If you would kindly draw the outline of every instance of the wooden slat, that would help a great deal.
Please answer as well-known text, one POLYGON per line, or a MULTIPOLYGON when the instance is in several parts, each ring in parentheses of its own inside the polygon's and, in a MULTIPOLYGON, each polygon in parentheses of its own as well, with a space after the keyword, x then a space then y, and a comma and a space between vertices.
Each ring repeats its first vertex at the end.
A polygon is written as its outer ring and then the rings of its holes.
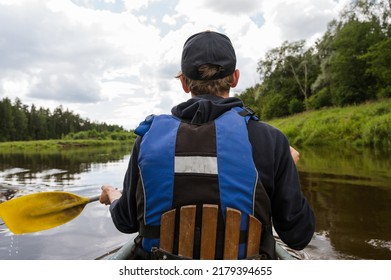
POLYGON ((224 242, 224 259, 237 259, 238 255, 239 246, 240 226, 241 216, 241 212, 235 209, 227 208, 226 213, 225 237, 224 242))
POLYGON ((173 249, 174 239, 175 221, 175 217, 176 209, 173 209, 169 211, 164 213, 161 217, 160 236, 160 248, 170 253, 172 253, 173 249))
POLYGON ((193 257, 194 232, 195 223, 196 206, 194 205, 185 206, 181 207, 180 214, 179 238, 178 255, 181 256, 191 258, 193 257))
POLYGON ((254 256, 259 254, 260 243, 262 231, 262 223, 256 218, 253 215, 249 215, 248 227, 247 246, 247 252, 246 254, 247 258, 254 256))
POLYGON ((218 210, 218 205, 204 204, 202 211, 202 223, 201 240, 200 259, 208 260, 215 259, 216 232, 217 228, 218 210))

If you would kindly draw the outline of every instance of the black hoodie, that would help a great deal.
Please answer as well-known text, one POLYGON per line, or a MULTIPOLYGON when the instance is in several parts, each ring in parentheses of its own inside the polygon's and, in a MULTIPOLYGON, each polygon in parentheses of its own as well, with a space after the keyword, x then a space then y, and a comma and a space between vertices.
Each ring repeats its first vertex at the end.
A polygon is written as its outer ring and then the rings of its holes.
MULTIPOLYGON (((272 207, 272 219, 274 228, 281 239, 290 247, 297 250, 305 248, 311 240, 315 229, 315 219, 313 211, 302 193, 298 173, 290 152, 289 142, 286 137, 277 129, 263 122, 250 120, 248 124, 249 137, 253 150, 253 158, 260 178, 270 198, 272 207)), ((137 213, 136 190, 139 179, 139 173, 137 161, 141 138, 138 138, 135 143, 124 181, 123 194, 121 198, 113 202, 110 208, 114 224, 120 232, 129 233, 137 232, 139 228, 137 220, 137 213)), ((223 98, 213 95, 202 95, 182 103, 172 108, 172 114, 184 121, 195 124, 201 124, 215 119, 225 112, 234 107, 242 107, 244 103, 238 98, 223 98)))

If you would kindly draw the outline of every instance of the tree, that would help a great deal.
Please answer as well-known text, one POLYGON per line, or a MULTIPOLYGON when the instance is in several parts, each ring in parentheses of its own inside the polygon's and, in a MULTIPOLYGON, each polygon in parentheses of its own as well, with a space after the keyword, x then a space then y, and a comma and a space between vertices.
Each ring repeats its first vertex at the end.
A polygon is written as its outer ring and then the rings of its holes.
POLYGON ((40 125, 38 115, 38 113, 34 104, 32 104, 29 115, 28 120, 28 130, 29 138, 32 140, 40 139, 37 136, 39 132, 40 125))
POLYGON ((13 113, 12 106, 11 102, 9 98, 3 98, 3 99, 0 103, 0 141, 10 141, 12 136, 13 126, 13 113))
POLYGON ((50 132, 49 127, 50 121, 50 114, 49 110, 45 110, 44 108, 40 107, 40 108, 37 112, 37 122, 39 125, 39 127, 36 133, 36 139, 44 140, 45 139, 49 139, 50 137, 50 132))
POLYGON ((371 0, 357 0, 350 3, 343 11, 338 20, 332 20, 328 25, 327 30, 321 39, 316 42, 314 47, 306 48, 305 41, 290 42, 284 42, 281 46, 268 51, 263 59, 259 61, 257 70, 260 75, 261 83, 254 88, 247 89, 239 96, 246 100, 247 104, 253 104, 263 118, 267 118, 296 113, 308 108, 317 109, 322 107, 335 105, 340 106, 358 103, 379 97, 390 97, 391 93, 391 40, 391 1, 371 0))
POLYGON ((360 59, 366 61, 368 66, 366 72, 367 76, 372 76, 375 80, 374 90, 377 94, 378 97, 391 97, 391 38, 388 38, 374 45, 369 48, 367 53, 361 56, 360 59))
POLYGON ((391 20, 391 0, 357 0, 355 1, 351 1, 348 7, 342 11, 341 16, 341 20, 344 24, 350 21, 372 22, 379 26, 382 32, 387 37, 391 37, 391 30, 390 26, 391 20))
POLYGON ((285 116, 289 114, 289 105, 285 98, 280 94, 276 93, 276 94, 265 97, 262 103, 262 116, 261 114, 262 119, 269 119, 281 117, 285 116))
POLYGON ((12 109, 13 117, 13 127, 11 131, 11 138, 10 140, 14 141, 26 139, 27 135, 28 120, 26 114, 27 110, 27 106, 23 105, 20 99, 16 98, 12 109))
POLYGON ((312 86, 315 97, 311 99, 311 105, 315 108, 323 104, 332 104, 340 106, 355 103, 360 103, 375 98, 378 90, 379 72, 374 75, 374 71, 367 70, 377 64, 374 55, 381 54, 375 50, 370 48, 390 36, 390 1, 359 0, 351 2, 343 12, 339 21, 335 20, 329 23, 327 31, 321 40, 316 43, 316 53, 320 60, 320 66, 321 72, 312 86), (366 53, 371 50, 373 55, 365 56, 366 53), (326 101, 330 97, 331 102, 326 101))
POLYGON ((261 112, 260 107, 261 109, 259 94, 260 96, 261 86, 258 84, 253 87, 248 88, 246 89, 238 95, 243 102, 246 107, 248 107, 255 112, 257 116, 261 116, 261 112))
POLYGON ((123 127, 118 125, 109 125, 105 123, 100 123, 92 122, 88 119, 83 119, 78 115, 67 109, 65 111, 61 105, 55 109, 53 114, 47 109, 40 107, 38 111, 36 107, 33 103, 29 111, 27 106, 22 104, 21 100, 16 98, 13 105, 8 97, 0 101, 0 142, 8 141, 29 140, 59 139, 70 133, 76 133, 82 131, 95 130, 95 133, 99 131, 101 137, 110 132, 124 132, 123 127))
POLYGON ((374 84, 374 79, 370 76, 366 75, 367 62, 359 58, 367 52, 370 46, 376 44, 381 37, 379 26, 372 22, 363 22, 352 20, 345 24, 342 28, 336 35, 333 44, 335 50, 330 60, 330 68, 332 80, 331 86, 334 102, 338 105, 345 105, 355 103, 359 103, 375 97, 375 94, 370 90, 374 84))
POLYGON ((318 109, 322 107, 327 106, 332 104, 331 93, 331 82, 332 78, 331 75, 332 73, 330 69, 331 65, 331 57, 333 53, 333 47, 332 45, 335 35, 340 27, 341 23, 337 22, 336 20, 332 20, 328 25, 327 30, 320 40, 315 41, 315 48, 314 55, 319 64, 319 72, 315 80, 311 85, 311 89, 313 94, 310 99, 308 104, 310 108, 318 109))
MULTIPOLYGON (((313 53, 313 48, 305 49, 305 41, 301 40, 293 43, 285 42, 279 47, 273 49, 266 53, 265 59, 259 61, 257 70, 260 74, 262 83, 261 98, 263 99, 272 94, 279 94, 278 98, 269 98, 261 102, 269 104, 281 104, 285 108, 290 108, 293 110, 282 110, 278 115, 282 114, 283 111, 294 113, 304 110, 307 106, 309 97, 311 94, 310 84, 314 82, 319 72, 319 63, 313 53), (301 102, 304 106, 299 104, 301 102)), ((267 109, 263 104, 262 110, 267 109)), ((268 112, 266 115, 269 116, 268 112)))

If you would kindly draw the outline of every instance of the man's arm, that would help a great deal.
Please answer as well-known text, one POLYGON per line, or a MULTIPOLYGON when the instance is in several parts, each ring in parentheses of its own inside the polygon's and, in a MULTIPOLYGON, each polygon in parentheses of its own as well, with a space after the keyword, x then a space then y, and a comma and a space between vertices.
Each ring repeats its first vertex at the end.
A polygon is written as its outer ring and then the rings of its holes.
POLYGON ((141 140, 139 137, 134 144, 128 167, 124 179, 122 192, 110 185, 102 185, 102 192, 100 198, 100 202, 107 205, 110 205, 110 212, 114 224, 118 230, 124 233, 133 233, 138 231, 137 210, 136 195, 136 191, 139 178, 138 162, 138 152, 141 140))
POLYGON ((315 230, 315 218, 314 213, 302 191, 299 176, 295 164, 295 159, 296 153, 294 149, 290 147, 285 137, 277 149, 277 165, 275 186, 273 198, 272 202, 273 220, 274 227, 280 238, 290 247, 297 250, 304 249, 311 240, 315 230))

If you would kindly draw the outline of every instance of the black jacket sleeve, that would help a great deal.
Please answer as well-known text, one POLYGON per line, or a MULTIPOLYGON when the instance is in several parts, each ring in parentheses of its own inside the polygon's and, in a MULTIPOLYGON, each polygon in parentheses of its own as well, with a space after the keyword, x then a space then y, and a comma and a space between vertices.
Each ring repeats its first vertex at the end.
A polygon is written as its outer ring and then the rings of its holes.
POLYGON ((124 233, 133 233, 139 231, 139 225, 137 219, 136 191, 139 178, 139 174, 138 163, 137 163, 139 147, 140 147, 141 138, 137 138, 135 143, 133 147, 127 170, 124 178, 122 194, 121 198, 113 202, 110 207, 111 216, 114 224, 118 230, 124 233))
POLYGON ((278 130, 264 123, 249 122, 249 136, 252 143, 254 161, 258 170, 260 178, 270 198, 272 207, 272 219, 274 228, 281 240, 293 249, 300 250, 306 247, 311 240, 315 230, 315 218, 314 213, 302 192, 299 177, 296 166, 291 156, 289 143, 286 137, 278 130))

